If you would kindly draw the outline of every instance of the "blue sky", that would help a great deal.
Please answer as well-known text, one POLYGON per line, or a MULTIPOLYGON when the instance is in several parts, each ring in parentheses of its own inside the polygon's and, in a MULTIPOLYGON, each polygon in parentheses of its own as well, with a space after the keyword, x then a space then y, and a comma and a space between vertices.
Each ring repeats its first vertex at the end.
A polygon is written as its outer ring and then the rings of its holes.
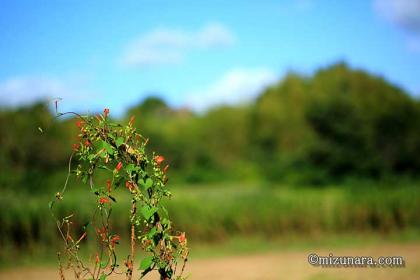
POLYGON ((414 95, 420 95, 420 0, 326 1, 316 0, 264 1, 120 1, 61 1, 0 1, 0 106, 13 106, 26 104, 43 97, 62 97, 61 107, 65 110, 94 111, 108 106, 117 116, 149 94, 159 94, 175 107, 188 106, 200 111, 216 104, 245 102, 252 99, 266 86, 278 80, 289 70, 310 74, 318 68, 343 59, 354 67, 360 67, 385 77, 414 95))

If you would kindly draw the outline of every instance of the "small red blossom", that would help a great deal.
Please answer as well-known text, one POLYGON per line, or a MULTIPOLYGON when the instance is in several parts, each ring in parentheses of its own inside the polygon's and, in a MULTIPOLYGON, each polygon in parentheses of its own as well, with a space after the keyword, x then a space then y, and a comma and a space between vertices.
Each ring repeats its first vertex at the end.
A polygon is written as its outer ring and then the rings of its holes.
POLYGON ((98 253, 96 253, 95 261, 97 265, 100 261, 98 253))
POLYGON ((97 235, 100 236, 102 241, 105 241, 107 238, 107 231, 105 227, 100 228, 102 229, 96 228, 97 235))
POLYGON ((109 113, 109 109, 107 108, 105 108, 104 111, 104 116, 106 119, 109 113))
POLYGON ((80 121, 76 121, 76 123, 75 123, 78 128, 81 128, 83 125, 83 121, 79 120, 80 121))
POLYGON ((119 162, 116 167, 116 171, 118 172, 122 167, 123 166, 122 162, 119 162))
POLYGON ((125 266, 129 269, 128 270, 132 271, 133 269, 133 261, 127 260, 129 261, 124 261, 125 266))
POLYGON ((109 199, 104 197, 101 197, 99 201, 100 203, 101 204, 110 203, 109 199))
POLYGON ((120 236, 119 235, 115 235, 115 236, 111 238, 110 242, 112 247, 114 248, 116 243, 120 240, 120 236))
POLYGON ((181 243, 185 243, 187 240, 185 233, 186 232, 182 232, 178 237, 179 242, 181 243))
POLYGON ((134 187, 132 183, 128 181, 127 180, 125 185, 128 190, 132 191, 134 187))
POLYGON ((129 125, 132 126, 134 124, 135 116, 131 116, 130 118, 129 125))
POLYGON ((79 147, 79 144, 73 144, 72 147, 74 151, 78 151, 79 147))
POLYGON ((159 155, 154 158, 154 159, 157 164, 160 165, 165 159, 163 156, 159 155))
POLYGON ((169 165, 167 165, 163 168, 163 172, 166 173, 169 167, 169 165))
POLYGON ((76 243, 79 243, 86 237, 87 233, 88 232, 84 232, 81 236, 76 243))
POLYGON ((85 140, 85 143, 84 141, 85 146, 90 146, 90 144, 91 144, 89 140, 85 140))
POLYGON ((107 179, 106 183, 108 192, 109 194, 111 191, 111 183, 110 179, 107 179))
POLYGON ((67 234, 67 240, 74 242, 73 237, 72 239, 71 235, 67 234))

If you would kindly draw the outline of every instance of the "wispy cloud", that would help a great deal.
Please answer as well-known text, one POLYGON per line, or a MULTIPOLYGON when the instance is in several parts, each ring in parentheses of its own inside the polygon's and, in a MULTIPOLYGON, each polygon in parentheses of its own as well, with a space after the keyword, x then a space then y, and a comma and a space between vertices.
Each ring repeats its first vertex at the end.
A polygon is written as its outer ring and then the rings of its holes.
POLYGON ((87 101, 93 99, 96 95, 93 91, 87 90, 84 86, 83 82, 77 79, 58 79, 49 77, 33 76, 23 76, 21 77, 14 77, 0 82, 0 106, 17 106, 29 104, 41 100, 50 100, 53 98, 61 98, 68 102, 75 104, 77 103, 82 104, 87 101))
POLYGON ((373 0, 374 8, 377 14, 383 18, 397 26, 406 32, 407 38, 405 42, 406 48, 409 51, 413 53, 420 53, 420 0, 373 0))
POLYGON ((401 27, 410 32, 416 33, 420 35, 420 0, 374 0, 374 6, 375 10, 382 16, 387 19, 401 27))
POLYGON ((265 68, 240 68, 231 70, 226 73, 219 79, 203 88, 192 90, 187 96, 188 100, 186 105, 198 111, 202 111, 214 105, 246 103, 250 101, 254 98, 268 86, 273 83, 278 79, 277 75, 269 69, 265 68))
POLYGON ((166 28, 161 28, 153 30, 130 43, 126 49, 122 57, 122 63, 127 66, 142 67, 169 64, 174 64, 182 62, 188 51, 196 49, 206 49, 221 48, 230 46, 235 42, 235 38, 232 32, 226 27, 219 23, 211 23, 204 26, 195 32, 188 32, 182 29, 166 28))

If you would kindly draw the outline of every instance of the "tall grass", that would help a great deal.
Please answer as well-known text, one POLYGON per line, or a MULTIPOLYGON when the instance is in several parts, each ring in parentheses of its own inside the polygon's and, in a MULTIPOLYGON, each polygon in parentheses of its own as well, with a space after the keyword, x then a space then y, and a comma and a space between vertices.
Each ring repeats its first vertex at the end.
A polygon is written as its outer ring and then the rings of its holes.
MULTIPOLYGON (((269 238, 292 233, 303 235, 318 233, 378 232, 383 233, 395 232, 409 228, 420 228, 420 195, 417 187, 404 187, 393 189, 368 188, 364 190, 356 190, 345 188, 324 188, 320 189, 292 188, 271 188, 204 186, 192 186, 173 189, 174 198, 166 202, 166 206, 177 228, 187 232, 191 241, 208 241, 225 240, 234 236, 264 236, 269 238)), ((0 199, 0 262, 18 258, 23 253, 27 254, 44 252, 61 245, 60 238, 48 208, 50 197, 43 195, 33 196, 5 192, 0 199)), ((76 229, 90 220, 94 199, 88 192, 78 189, 69 192, 63 201, 54 207, 54 212, 59 216, 76 213, 74 220, 76 229)), ((117 194, 117 199, 127 202, 114 209, 112 226, 115 230, 128 237, 129 196, 121 192, 117 194)), ((91 228, 91 235, 86 242, 94 243, 94 234, 91 228)))

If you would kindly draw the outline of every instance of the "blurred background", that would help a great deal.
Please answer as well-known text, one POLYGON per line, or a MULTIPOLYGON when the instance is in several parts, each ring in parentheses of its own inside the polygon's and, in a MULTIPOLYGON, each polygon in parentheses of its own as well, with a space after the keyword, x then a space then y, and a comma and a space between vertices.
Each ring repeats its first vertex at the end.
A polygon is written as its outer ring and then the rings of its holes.
MULTIPOLYGON (((264 1, 126 1, 117 4, 110 1, 16 1, 0 2, 0 279, 56 279, 56 252, 61 243, 47 204, 65 181, 68 160, 78 130, 71 118, 55 118, 54 100, 59 97, 58 110, 92 114, 110 108, 112 118, 123 123, 135 115, 136 125, 143 135, 150 138, 149 148, 165 156, 170 165, 169 185, 175 197, 166 203, 176 227, 186 231, 191 249, 191 261, 188 265, 193 279, 395 279, 416 279, 420 273, 420 0, 330 1, 312 0, 264 1), (406 267, 399 269, 325 269, 311 267, 306 261, 310 252, 340 255, 400 255, 406 258, 406 267)), ((81 224, 90 218, 86 186, 71 178, 67 197, 58 210, 67 214, 77 209, 77 219, 81 224)), ((114 227, 128 236, 128 215, 116 208, 114 227)))

